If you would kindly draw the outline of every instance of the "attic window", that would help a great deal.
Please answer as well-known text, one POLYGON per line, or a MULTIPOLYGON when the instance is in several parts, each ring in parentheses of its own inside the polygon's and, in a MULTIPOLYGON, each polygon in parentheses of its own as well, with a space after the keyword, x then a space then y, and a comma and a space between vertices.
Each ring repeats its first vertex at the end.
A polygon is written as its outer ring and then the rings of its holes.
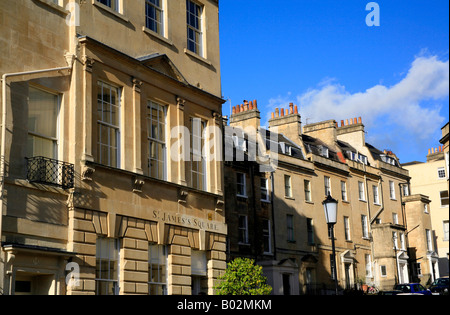
POLYGON ((382 155, 380 156, 382 161, 384 162, 395 166, 396 164, 396 160, 393 158, 386 155, 382 155))
POLYGON ((247 150, 247 140, 243 138, 239 137, 235 135, 232 136, 233 142, 235 147, 240 150, 246 152, 247 150))
POLYGON ((292 156, 292 146, 284 142, 280 142, 280 145, 282 153, 287 155, 292 156))
POLYGON ((368 165, 368 161, 367 156, 363 155, 364 154, 356 153, 351 151, 347 151, 347 155, 349 158, 351 160, 362 163, 366 165, 368 165))
POLYGON ((322 146, 317 147, 319 148, 319 152, 321 156, 328 158, 329 156, 329 149, 327 147, 320 145, 322 146))

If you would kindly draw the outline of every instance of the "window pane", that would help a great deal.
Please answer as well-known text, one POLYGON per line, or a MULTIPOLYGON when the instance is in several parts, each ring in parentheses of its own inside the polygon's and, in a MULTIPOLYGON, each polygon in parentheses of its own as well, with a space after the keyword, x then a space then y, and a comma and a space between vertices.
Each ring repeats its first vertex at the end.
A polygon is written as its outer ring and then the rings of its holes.
POLYGON ((56 158, 57 132, 57 123, 59 107, 58 102, 58 96, 30 86, 29 91, 28 114, 28 137, 27 154, 29 157, 34 156, 42 156, 52 158, 56 158))
POLYGON ((449 205, 449 192, 447 191, 441 191, 440 194, 441 206, 444 207, 448 207, 449 205))

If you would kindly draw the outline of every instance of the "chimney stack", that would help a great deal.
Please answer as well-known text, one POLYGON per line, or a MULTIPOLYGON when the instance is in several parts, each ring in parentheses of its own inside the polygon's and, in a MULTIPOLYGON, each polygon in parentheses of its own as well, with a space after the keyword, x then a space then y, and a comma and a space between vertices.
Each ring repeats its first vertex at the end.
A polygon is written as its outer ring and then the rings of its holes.
POLYGON ((289 108, 285 109, 284 108, 278 109, 280 108, 275 108, 275 112, 270 113, 272 118, 269 121, 269 129, 274 130, 274 128, 277 128, 277 133, 282 134, 297 144, 302 145, 301 135, 302 133, 301 117, 298 110, 298 106, 293 103, 289 103, 289 108))
POLYGON ((257 100, 249 101, 244 99, 243 104, 233 107, 232 114, 230 118, 230 127, 239 127, 244 129, 249 126, 253 127, 255 131, 259 129, 260 125, 260 113, 257 107, 257 100))

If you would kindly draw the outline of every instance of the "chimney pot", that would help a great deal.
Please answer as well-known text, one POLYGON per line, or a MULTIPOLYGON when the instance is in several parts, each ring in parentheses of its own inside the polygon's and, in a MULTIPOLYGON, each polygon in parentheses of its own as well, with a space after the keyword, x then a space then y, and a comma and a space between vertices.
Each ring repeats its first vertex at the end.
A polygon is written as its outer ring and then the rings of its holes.
POLYGON ((293 108, 294 106, 293 102, 292 104, 291 102, 289 105, 290 110, 290 114, 293 114, 294 112, 293 108))
POLYGON ((281 112, 281 117, 284 117, 284 110, 282 107, 281 112))
POLYGON ((360 116, 358 119, 358 123, 361 124, 362 124, 362 119, 360 116))
POLYGON ((275 118, 275 114, 273 111, 271 114, 271 118, 274 119, 275 118))
POLYGON ((232 114, 236 114, 236 108, 234 105, 232 108, 232 114))
POLYGON ((355 116, 354 120, 354 124, 357 124, 357 118, 355 116))
POLYGON ((253 103, 254 102, 250 101, 249 106, 249 110, 253 110, 253 103))
POLYGON ((253 105, 254 109, 257 109, 257 102, 256 98, 253 102, 253 105))
POLYGON ((279 116, 279 108, 276 108, 275 112, 276 114, 277 119, 279 116))
POLYGON ((341 127, 344 126, 344 120, 341 120, 341 127))
POLYGON ((345 125, 346 127, 349 123, 347 118, 345 121, 345 125))
POLYGON ((297 114, 298 114, 298 107, 296 104, 294 108, 294 113, 297 114))
POLYGON ((244 112, 244 105, 241 104, 240 107, 240 112, 244 112))
POLYGON ((439 146, 439 152, 442 152, 442 146, 439 146))

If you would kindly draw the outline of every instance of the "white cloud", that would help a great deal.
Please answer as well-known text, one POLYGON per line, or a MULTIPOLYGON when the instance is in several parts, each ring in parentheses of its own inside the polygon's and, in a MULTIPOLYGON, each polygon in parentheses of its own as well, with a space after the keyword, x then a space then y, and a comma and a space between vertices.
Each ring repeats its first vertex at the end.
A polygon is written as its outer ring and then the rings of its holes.
MULTIPOLYGON (((449 61, 441 61, 435 56, 417 56, 413 62, 406 76, 398 83, 389 87, 380 84, 369 88, 365 91, 356 93, 349 93, 344 86, 333 80, 328 79, 320 84, 317 88, 312 88, 295 98, 300 108, 303 122, 313 122, 334 119, 339 122, 349 118, 362 117, 367 131, 380 125, 390 126, 391 130, 399 130, 422 142, 430 138, 443 125, 445 118, 441 116, 440 111, 443 106, 447 107, 448 103, 442 104, 449 95, 449 61)), ((272 112, 274 107, 287 107, 291 94, 285 97, 279 96, 268 101, 272 112)), ((376 137, 383 138, 382 134, 376 137)))

